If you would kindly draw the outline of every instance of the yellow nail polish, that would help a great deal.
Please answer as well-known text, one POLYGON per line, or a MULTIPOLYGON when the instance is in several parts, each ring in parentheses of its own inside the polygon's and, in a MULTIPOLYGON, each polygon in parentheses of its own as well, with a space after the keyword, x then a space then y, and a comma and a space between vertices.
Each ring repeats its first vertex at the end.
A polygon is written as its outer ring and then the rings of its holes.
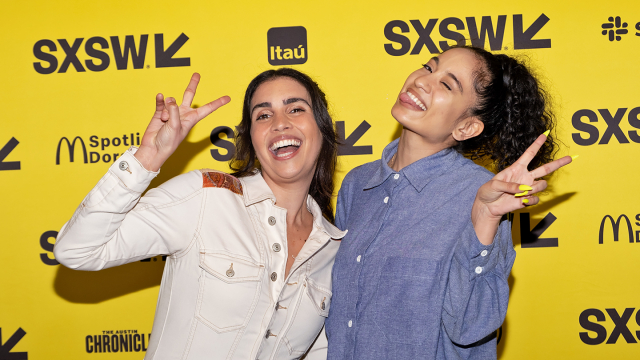
POLYGON ((524 204, 528 204, 529 202, 529 200, 527 199, 523 199, 522 202, 524 204))
POLYGON ((528 191, 532 190, 532 187, 525 185, 520 185, 519 188, 519 190, 524 191, 528 191))
POLYGON ((572 160, 574 160, 578 158, 580 156, 578 155, 573 155, 575 156, 571 156, 572 160))
POLYGON ((550 132, 550 130, 548 130, 543 133, 543 134, 548 137, 548 136, 550 132))
POLYGON ((523 191, 525 192, 515 194, 514 196, 517 197, 526 196, 528 193, 528 191, 523 191))

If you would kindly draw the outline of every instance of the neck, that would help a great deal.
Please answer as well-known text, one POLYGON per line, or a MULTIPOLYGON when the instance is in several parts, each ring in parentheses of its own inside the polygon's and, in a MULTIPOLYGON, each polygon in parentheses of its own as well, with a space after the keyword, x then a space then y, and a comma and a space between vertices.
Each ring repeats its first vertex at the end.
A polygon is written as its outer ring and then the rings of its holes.
POLYGON ((289 183, 284 183, 273 181, 268 175, 263 172, 263 178, 275 196, 276 200, 276 205, 287 210, 287 225, 294 225, 299 226, 312 220, 312 216, 307 207, 307 198, 311 181, 311 178, 289 183))
POLYGON ((451 146, 445 143, 435 143, 429 142, 423 137, 403 127, 399 141, 397 151, 393 159, 390 163, 391 168, 395 171, 399 171, 405 167, 419 160, 434 154, 451 146))

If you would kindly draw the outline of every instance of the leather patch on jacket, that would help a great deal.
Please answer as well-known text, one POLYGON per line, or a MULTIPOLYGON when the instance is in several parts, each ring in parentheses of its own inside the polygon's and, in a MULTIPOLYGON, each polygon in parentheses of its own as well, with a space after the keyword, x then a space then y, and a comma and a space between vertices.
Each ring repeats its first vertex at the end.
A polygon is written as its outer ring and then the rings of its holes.
POLYGON ((242 185, 238 179, 230 175, 225 173, 202 170, 203 178, 203 188, 213 187, 218 188, 222 188, 227 189, 239 195, 243 195, 242 185))

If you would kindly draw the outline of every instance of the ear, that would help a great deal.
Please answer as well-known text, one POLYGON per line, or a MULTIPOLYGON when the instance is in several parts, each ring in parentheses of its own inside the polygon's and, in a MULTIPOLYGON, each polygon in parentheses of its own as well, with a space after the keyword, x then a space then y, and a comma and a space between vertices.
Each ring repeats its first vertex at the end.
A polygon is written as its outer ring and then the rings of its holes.
POLYGON ((484 123, 476 117, 468 117, 461 121, 454 129, 452 134, 453 138, 457 141, 461 141, 469 139, 479 135, 483 131, 484 127, 484 123))

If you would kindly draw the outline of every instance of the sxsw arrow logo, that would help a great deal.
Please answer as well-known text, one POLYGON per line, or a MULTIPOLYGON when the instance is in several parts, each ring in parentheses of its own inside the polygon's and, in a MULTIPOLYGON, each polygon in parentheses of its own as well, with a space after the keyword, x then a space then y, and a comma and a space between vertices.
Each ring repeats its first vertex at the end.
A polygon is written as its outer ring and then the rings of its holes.
POLYGON ((550 247, 558 247, 558 238, 543 238, 539 237, 558 219, 551 213, 549 213, 531 230, 530 217, 530 213, 520 213, 520 224, 521 246, 523 248, 550 247))
POLYGON ((0 328, 0 360, 28 360, 28 356, 27 352, 11 352, 11 351, 19 341, 23 338, 26 333, 22 328, 18 328, 14 334, 2 345, 2 328, 0 328))
POLYGON ((371 127, 371 125, 365 121, 362 121, 358 127, 347 137, 345 131, 345 121, 336 121, 336 129, 338 136, 339 145, 338 146, 338 155, 358 155, 373 154, 372 147, 371 145, 361 146, 356 146, 355 144, 371 127))
POLYGON ((13 136, 4 147, 0 151, 0 170, 20 170, 20 161, 3 161, 16 147, 20 143, 13 136))

